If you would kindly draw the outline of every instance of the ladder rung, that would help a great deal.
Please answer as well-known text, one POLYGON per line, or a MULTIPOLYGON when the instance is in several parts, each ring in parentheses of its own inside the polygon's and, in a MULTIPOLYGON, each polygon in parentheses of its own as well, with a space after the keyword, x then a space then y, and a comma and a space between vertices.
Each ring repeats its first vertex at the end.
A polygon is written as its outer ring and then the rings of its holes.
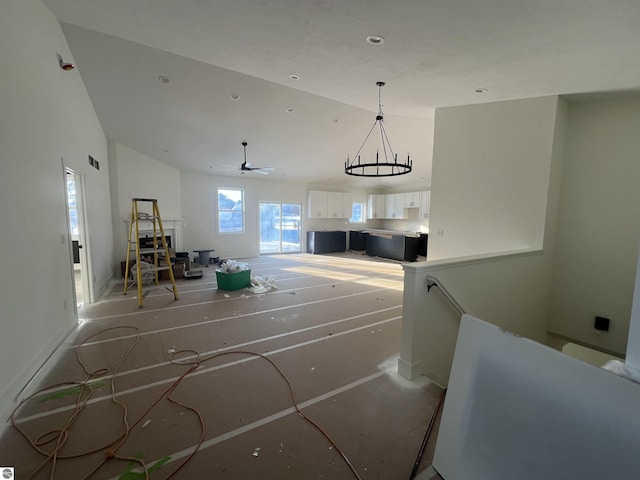
MULTIPOLYGON (((151 248, 141 248, 139 251, 139 253, 161 253, 166 254, 166 253, 165 249, 161 248, 157 249, 151 248)), ((133 252, 137 251, 134 249, 129 250, 132 252, 133 252)))
POLYGON ((154 267, 156 266, 152 266, 142 269, 142 274, 146 273, 147 272, 152 272, 169 270, 170 267, 168 266, 162 266, 154 267))
POLYGON ((169 270, 170 267, 168 266, 160 266, 158 267, 153 267, 143 270, 155 272, 156 271, 162 271, 169 270))
MULTIPOLYGON (((127 266, 141 262, 140 254, 152 254, 154 259, 154 265, 147 263, 143 269, 139 263, 133 276, 137 277, 133 283, 138 283, 138 307, 143 308, 143 300, 150 291, 143 292, 142 286, 143 280, 147 280, 147 273, 156 273, 154 276, 157 283, 158 279, 157 272, 171 270, 173 266, 168 258, 168 246, 165 240, 157 199, 133 197, 130 222, 129 224, 128 253, 127 266), (151 245, 145 236, 144 249, 140 238, 132 239, 135 225, 135 236, 139 237, 139 222, 152 222, 154 234, 151 245), (152 213, 138 211, 138 202, 152 202, 152 213), (158 234, 162 235, 159 243, 157 239, 158 234), (131 259, 133 252, 137 258, 131 259)), ((174 299, 179 300, 174 275, 170 274, 170 279, 173 286, 174 299)), ((130 282, 124 281, 124 294, 126 294, 130 282)), ((130 268, 132 274, 134 269, 130 268)))

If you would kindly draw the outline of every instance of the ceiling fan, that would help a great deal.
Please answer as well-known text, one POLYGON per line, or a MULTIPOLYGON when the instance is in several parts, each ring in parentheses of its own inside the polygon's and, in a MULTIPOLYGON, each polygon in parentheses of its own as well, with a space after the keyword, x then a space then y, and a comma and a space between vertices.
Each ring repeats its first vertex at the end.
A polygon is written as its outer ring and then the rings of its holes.
POLYGON ((246 157, 246 152, 247 142, 242 142, 244 150, 244 161, 241 165, 240 169, 242 174, 248 171, 253 171, 257 173, 263 174, 267 175, 269 171, 275 170, 271 167, 256 167, 252 166, 252 164, 247 162, 246 157))

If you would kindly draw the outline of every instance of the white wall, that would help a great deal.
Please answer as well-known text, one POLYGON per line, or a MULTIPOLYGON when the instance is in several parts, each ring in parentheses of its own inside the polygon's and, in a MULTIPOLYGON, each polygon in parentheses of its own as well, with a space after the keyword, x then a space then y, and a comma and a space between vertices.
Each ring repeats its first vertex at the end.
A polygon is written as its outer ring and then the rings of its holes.
MULTIPOLYGON (((211 254, 226 259, 244 258, 259 255, 259 216, 258 207, 260 202, 298 203, 302 205, 302 251, 306 253, 306 232, 310 230, 357 230, 373 226, 369 222, 362 224, 354 224, 345 219, 307 219, 308 190, 343 191, 331 186, 315 184, 309 185, 274 181, 245 175, 231 176, 206 175, 181 172, 182 216, 184 220, 183 237, 184 250, 189 252, 193 256, 193 249, 214 248, 215 252, 211 254), (243 188, 245 195, 245 232, 241 234, 218 234, 216 224, 217 188, 243 188)), ((360 201, 366 204, 367 190, 355 189, 351 191, 353 201, 360 201)))
POLYGON ((212 255, 227 259, 245 258, 259 255, 259 215, 258 208, 259 202, 301 203, 303 207, 303 229, 306 230, 306 212, 307 190, 306 185, 261 180, 260 178, 250 178, 246 175, 233 177, 206 175, 183 172, 181 176, 182 208, 182 216, 184 220, 183 237, 184 251, 189 251, 193 257, 193 250, 212 248, 216 250, 212 255), (245 196, 245 232, 241 234, 218 234, 217 229, 217 188, 243 188, 245 196))
POLYGON ((437 259, 529 248, 542 248, 550 167, 556 115, 557 96, 522 100, 437 109, 434 140, 433 177, 431 194, 429 258, 437 259), (441 229, 443 236, 437 235, 441 229))
POLYGON ((59 68, 56 53, 61 53, 66 61, 73 61, 58 22, 38 0, 0 1, 0 136, 2 173, 0 177, 0 218, 4 274, 0 279, 0 302, 2 306, 2 332, 0 340, 3 361, 0 365, 0 411, 8 408, 21 387, 76 324, 73 300, 73 285, 62 161, 85 177, 90 254, 94 278, 90 279, 98 292, 111 276, 112 239, 108 173, 109 169, 106 140, 81 79, 79 68, 68 73, 59 68), (100 172, 88 165, 88 154, 100 160, 100 172))
POLYGON ((550 330, 583 343, 623 355, 626 348, 640 237, 640 187, 640 162, 637 157, 640 150, 640 95, 569 103, 569 123, 555 261, 553 274, 550 319, 550 330), (595 315, 611 318, 610 332, 598 334, 593 325, 595 315))
MULTIPOLYGON (((112 195, 117 202, 115 209, 113 222, 116 260, 114 266, 119 274, 119 262, 126 259, 129 223, 131 215, 132 198, 156 198, 165 229, 168 221, 182 218, 181 191, 180 171, 177 169, 120 144, 110 142, 109 146, 112 159, 112 195)), ((151 204, 140 203, 139 207, 141 212, 151 213, 151 204)))
POLYGON ((518 334, 542 342, 546 341, 546 311, 548 295, 548 259, 542 251, 506 254, 496 257, 491 255, 471 257, 454 261, 445 260, 409 263, 403 265, 405 273, 403 299, 402 342, 398 365, 400 374, 412 380, 422 374, 443 387, 447 386, 459 327, 460 315, 443 296, 440 288, 434 286, 429 292, 427 276, 435 277, 467 313, 482 317, 493 323, 518 334))
MULTIPOLYGON (((482 151, 494 183, 499 176, 501 183, 521 183, 520 171, 535 170, 537 174, 530 180, 538 192, 512 201, 521 205, 531 202, 530 208, 543 214, 540 225, 530 216, 529 228, 537 227, 539 231, 531 235, 532 243, 544 245, 544 250, 525 249, 516 254, 495 255, 494 251, 505 243, 497 238, 494 247, 469 257, 434 259, 432 243, 446 241, 448 237, 438 237, 433 224, 435 217, 433 200, 436 194, 432 191, 432 215, 427 262, 405 265, 403 324, 399 371, 410 379, 422 373, 443 386, 447 384, 458 330, 460 315, 453 310, 437 289, 427 293, 427 274, 438 278, 467 312, 481 317, 492 323, 538 341, 546 342, 552 265, 563 172, 563 159, 567 133, 567 104, 561 100, 538 99, 534 101, 509 102, 481 106, 494 114, 502 110, 511 123, 509 129, 514 138, 508 139, 506 152, 502 142, 488 143, 485 136, 466 135, 469 124, 461 120, 461 129, 456 136, 456 124, 445 122, 446 136, 465 138, 466 149, 482 151), (529 158, 536 166, 497 169, 492 159, 501 158, 505 163, 519 139, 522 143, 519 149, 542 152, 538 158, 529 158), (529 108, 541 121, 544 116, 552 135, 533 136, 529 133, 530 123, 524 112, 529 108)), ((505 209, 495 206, 497 198, 488 194, 465 198, 470 210, 489 212, 490 216, 505 209)), ((458 179, 447 174, 442 178, 434 170, 434 185, 442 192, 457 189, 458 179)), ((483 129, 500 131, 506 119, 487 115, 483 129)), ((456 171, 456 162, 467 165, 467 158, 452 156, 439 161, 451 163, 446 170, 456 171)), ((471 229, 467 234, 467 251, 475 248, 477 237, 471 229)), ((466 118, 464 108, 471 109, 470 118, 477 112, 478 106, 456 108, 456 117, 466 118)), ((461 222, 463 211, 450 213, 461 222)), ((461 182, 470 182, 462 167, 461 182)), ((441 219, 448 210, 445 205, 440 211, 441 219)), ((508 196, 502 195, 501 202, 509 202, 508 196)))

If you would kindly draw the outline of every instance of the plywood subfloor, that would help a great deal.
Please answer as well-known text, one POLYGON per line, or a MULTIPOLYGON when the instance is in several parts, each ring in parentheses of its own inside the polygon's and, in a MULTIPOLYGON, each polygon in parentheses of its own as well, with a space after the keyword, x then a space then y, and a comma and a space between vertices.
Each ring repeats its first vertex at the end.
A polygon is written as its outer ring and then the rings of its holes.
MULTIPOLYGON (((53 478, 143 479, 136 462, 117 457, 141 458, 150 470, 149 479, 167 479, 194 451, 198 450, 172 479, 218 478, 241 479, 357 479, 337 449, 342 451, 362 479, 408 479, 441 389, 427 381, 410 382, 396 374, 401 328, 403 272, 400 264, 345 254, 328 256, 297 254, 245 259, 255 276, 274 279, 278 288, 258 295, 244 290, 228 292, 217 289, 214 267, 205 268, 202 280, 178 279, 179 300, 164 288, 152 290, 139 310, 134 290, 124 297, 119 283, 103 301, 80 309, 83 322, 75 338, 57 354, 55 364, 48 365, 38 388, 60 384, 30 398, 16 413, 17 424, 33 439, 52 431, 66 430, 55 464, 46 453, 55 450, 56 439, 39 447, 41 454, 15 429, 9 429, 0 442, 0 464, 15 466, 17 478, 53 478), (335 446, 295 411, 286 378, 290 383, 300 409, 331 436, 335 446), (89 380, 93 388, 80 399, 78 384, 89 380), (175 385, 175 404, 168 400, 166 392, 175 385), (171 353, 185 350, 175 358, 186 364, 171 364, 171 353), (188 363, 198 359, 200 365, 190 373, 188 363), (79 401, 83 407, 76 418, 74 414, 79 401)), ((432 438, 419 469, 430 466, 434 446, 432 438)))

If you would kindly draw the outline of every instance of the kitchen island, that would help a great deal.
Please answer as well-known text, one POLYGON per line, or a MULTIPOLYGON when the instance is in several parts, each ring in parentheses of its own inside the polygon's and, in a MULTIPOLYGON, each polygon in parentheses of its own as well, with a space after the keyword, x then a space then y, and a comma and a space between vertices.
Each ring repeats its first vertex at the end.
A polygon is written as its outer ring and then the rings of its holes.
POLYGON ((367 255, 403 261, 415 262, 421 250, 421 244, 425 242, 425 236, 415 232, 407 232, 373 229, 361 230, 361 234, 366 234, 365 251, 367 255))

